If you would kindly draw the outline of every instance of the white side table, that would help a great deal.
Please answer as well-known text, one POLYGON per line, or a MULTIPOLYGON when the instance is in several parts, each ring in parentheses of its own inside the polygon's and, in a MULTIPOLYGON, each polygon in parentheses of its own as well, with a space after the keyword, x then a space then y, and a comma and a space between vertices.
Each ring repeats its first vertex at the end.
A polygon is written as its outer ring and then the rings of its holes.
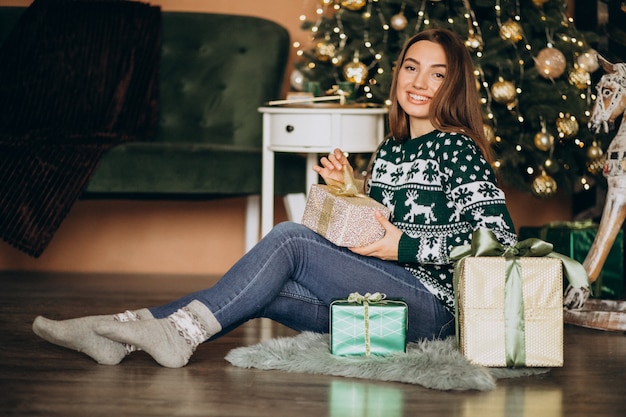
POLYGON ((306 191, 318 181, 318 176, 311 168, 318 163, 318 154, 329 154, 335 147, 351 153, 373 152, 384 138, 385 126, 384 116, 387 112, 386 108, 345 107, 320 105, 301 107, 261 107, 257 110, 263 114, 263 153, 261 219, 261 232, 263 237, 270 231, 274 224, 274 152, 307 153, 306 191))

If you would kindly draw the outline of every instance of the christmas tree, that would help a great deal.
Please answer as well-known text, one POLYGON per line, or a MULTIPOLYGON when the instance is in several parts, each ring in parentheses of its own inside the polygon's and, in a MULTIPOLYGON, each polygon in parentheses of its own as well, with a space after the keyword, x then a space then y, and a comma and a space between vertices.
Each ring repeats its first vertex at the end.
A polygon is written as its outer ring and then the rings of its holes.
POLYGON ((312 39, 309 50, 301 49, 290 81, 295 90, 300 90, 309 82, 319 82, 322 91, 330 90, 341 81, 350 81, 356 85, 356 103, 386 104, 396 59, 405 41, 415 33, 431 27, 443 27, 455 31, 464 40, 474 60, 477 88, 480 92, 486 132, 496 156, 494 167, 505 184, 527 191, 540 198, 552 197, 558 189, 570 193, 587 190, 602 176, 603 152, 610 140, 594 135, 586 126, 595 97, 593 88, 594 72, 598 67, 594 49, 595 35, 577 30, 572 18, 567 15, 566 0, 320 0, 316 18, 303 20, 303 29, 310 32, 312 39))

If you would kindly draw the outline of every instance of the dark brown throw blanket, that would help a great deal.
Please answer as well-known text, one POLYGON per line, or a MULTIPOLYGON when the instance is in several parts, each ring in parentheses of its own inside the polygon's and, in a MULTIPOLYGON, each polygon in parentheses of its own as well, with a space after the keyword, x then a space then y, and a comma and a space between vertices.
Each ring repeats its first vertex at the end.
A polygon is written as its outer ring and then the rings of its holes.
POLYGON ((154 134, 158 118, 158 71, 160 59, 161 8, 138 2, 110 0, 36 0, 22 15, 17 25, 0 49, 0 237, 15 247, 37 258, 42 253, 84 188, 103 154, 113 146, 127 141, 150 140, 154 134))

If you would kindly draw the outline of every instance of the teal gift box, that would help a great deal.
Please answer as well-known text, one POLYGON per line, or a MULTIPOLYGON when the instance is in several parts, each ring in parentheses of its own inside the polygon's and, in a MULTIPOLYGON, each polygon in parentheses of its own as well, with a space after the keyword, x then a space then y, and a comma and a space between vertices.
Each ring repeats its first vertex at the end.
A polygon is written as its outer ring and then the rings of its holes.
MULTIPOLYGON (((584 261, 592 245, 596 235, 598 225, 590 221, 582 221, 578 222, 554 222, 538 227, 521 227, 519 233, 519 239, 538 238, 553 244, 555 252, 561 253, 581 263, 584 261)), ((605 262, 600 275, 591 286, 593 297, 607 299, 620 299, 625 295, 624 286, 624 233, 621 229, 616 238, 605 262)))
POLYGON ((367 356, 371 355, 382 356, 398 352, 405 352, 406 346, 406 336, 408 321, 408 307, 404 301, 396 299, 386 299, 384 294, 377 293, 361 295, 353 292, 347 299, 334 300, 330 306, 331 354, 341 356, 367 356))

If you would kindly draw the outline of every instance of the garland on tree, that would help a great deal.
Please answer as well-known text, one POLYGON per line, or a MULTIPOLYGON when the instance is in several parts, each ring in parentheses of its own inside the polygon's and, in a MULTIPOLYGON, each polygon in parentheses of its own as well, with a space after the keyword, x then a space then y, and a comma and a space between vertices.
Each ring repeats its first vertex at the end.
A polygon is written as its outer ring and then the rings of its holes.
POLYGON ((595 98, 592 86, 594 80, 593 73, 598 67, 596 52, 590 45, 598 35, 577 31, 572 18, 567 15, 566 0, 319 0, 316 20, 304 20, 302 28, 310 32, 312 41, 310 48, 296 51, 300 57, 291 75, 292 88, 300 90, 310 82, 318 82, 322 91, 330 91, 341 82, 350 81, 356 85, 355 102, 386 104, 396 59, 405 41, 419 31, 436 26, 453 30, 463 38, 474 60, 477 88, 480 93, 484 117, 484 129, 496 155, 494 167, 505 183, 541 198, 551 197, 559 190, 570 193, 588 190, 602 177, 601 171, 604 164, 604 150, 610 140, 602 135, 595 135, 585 127, 595 98))

